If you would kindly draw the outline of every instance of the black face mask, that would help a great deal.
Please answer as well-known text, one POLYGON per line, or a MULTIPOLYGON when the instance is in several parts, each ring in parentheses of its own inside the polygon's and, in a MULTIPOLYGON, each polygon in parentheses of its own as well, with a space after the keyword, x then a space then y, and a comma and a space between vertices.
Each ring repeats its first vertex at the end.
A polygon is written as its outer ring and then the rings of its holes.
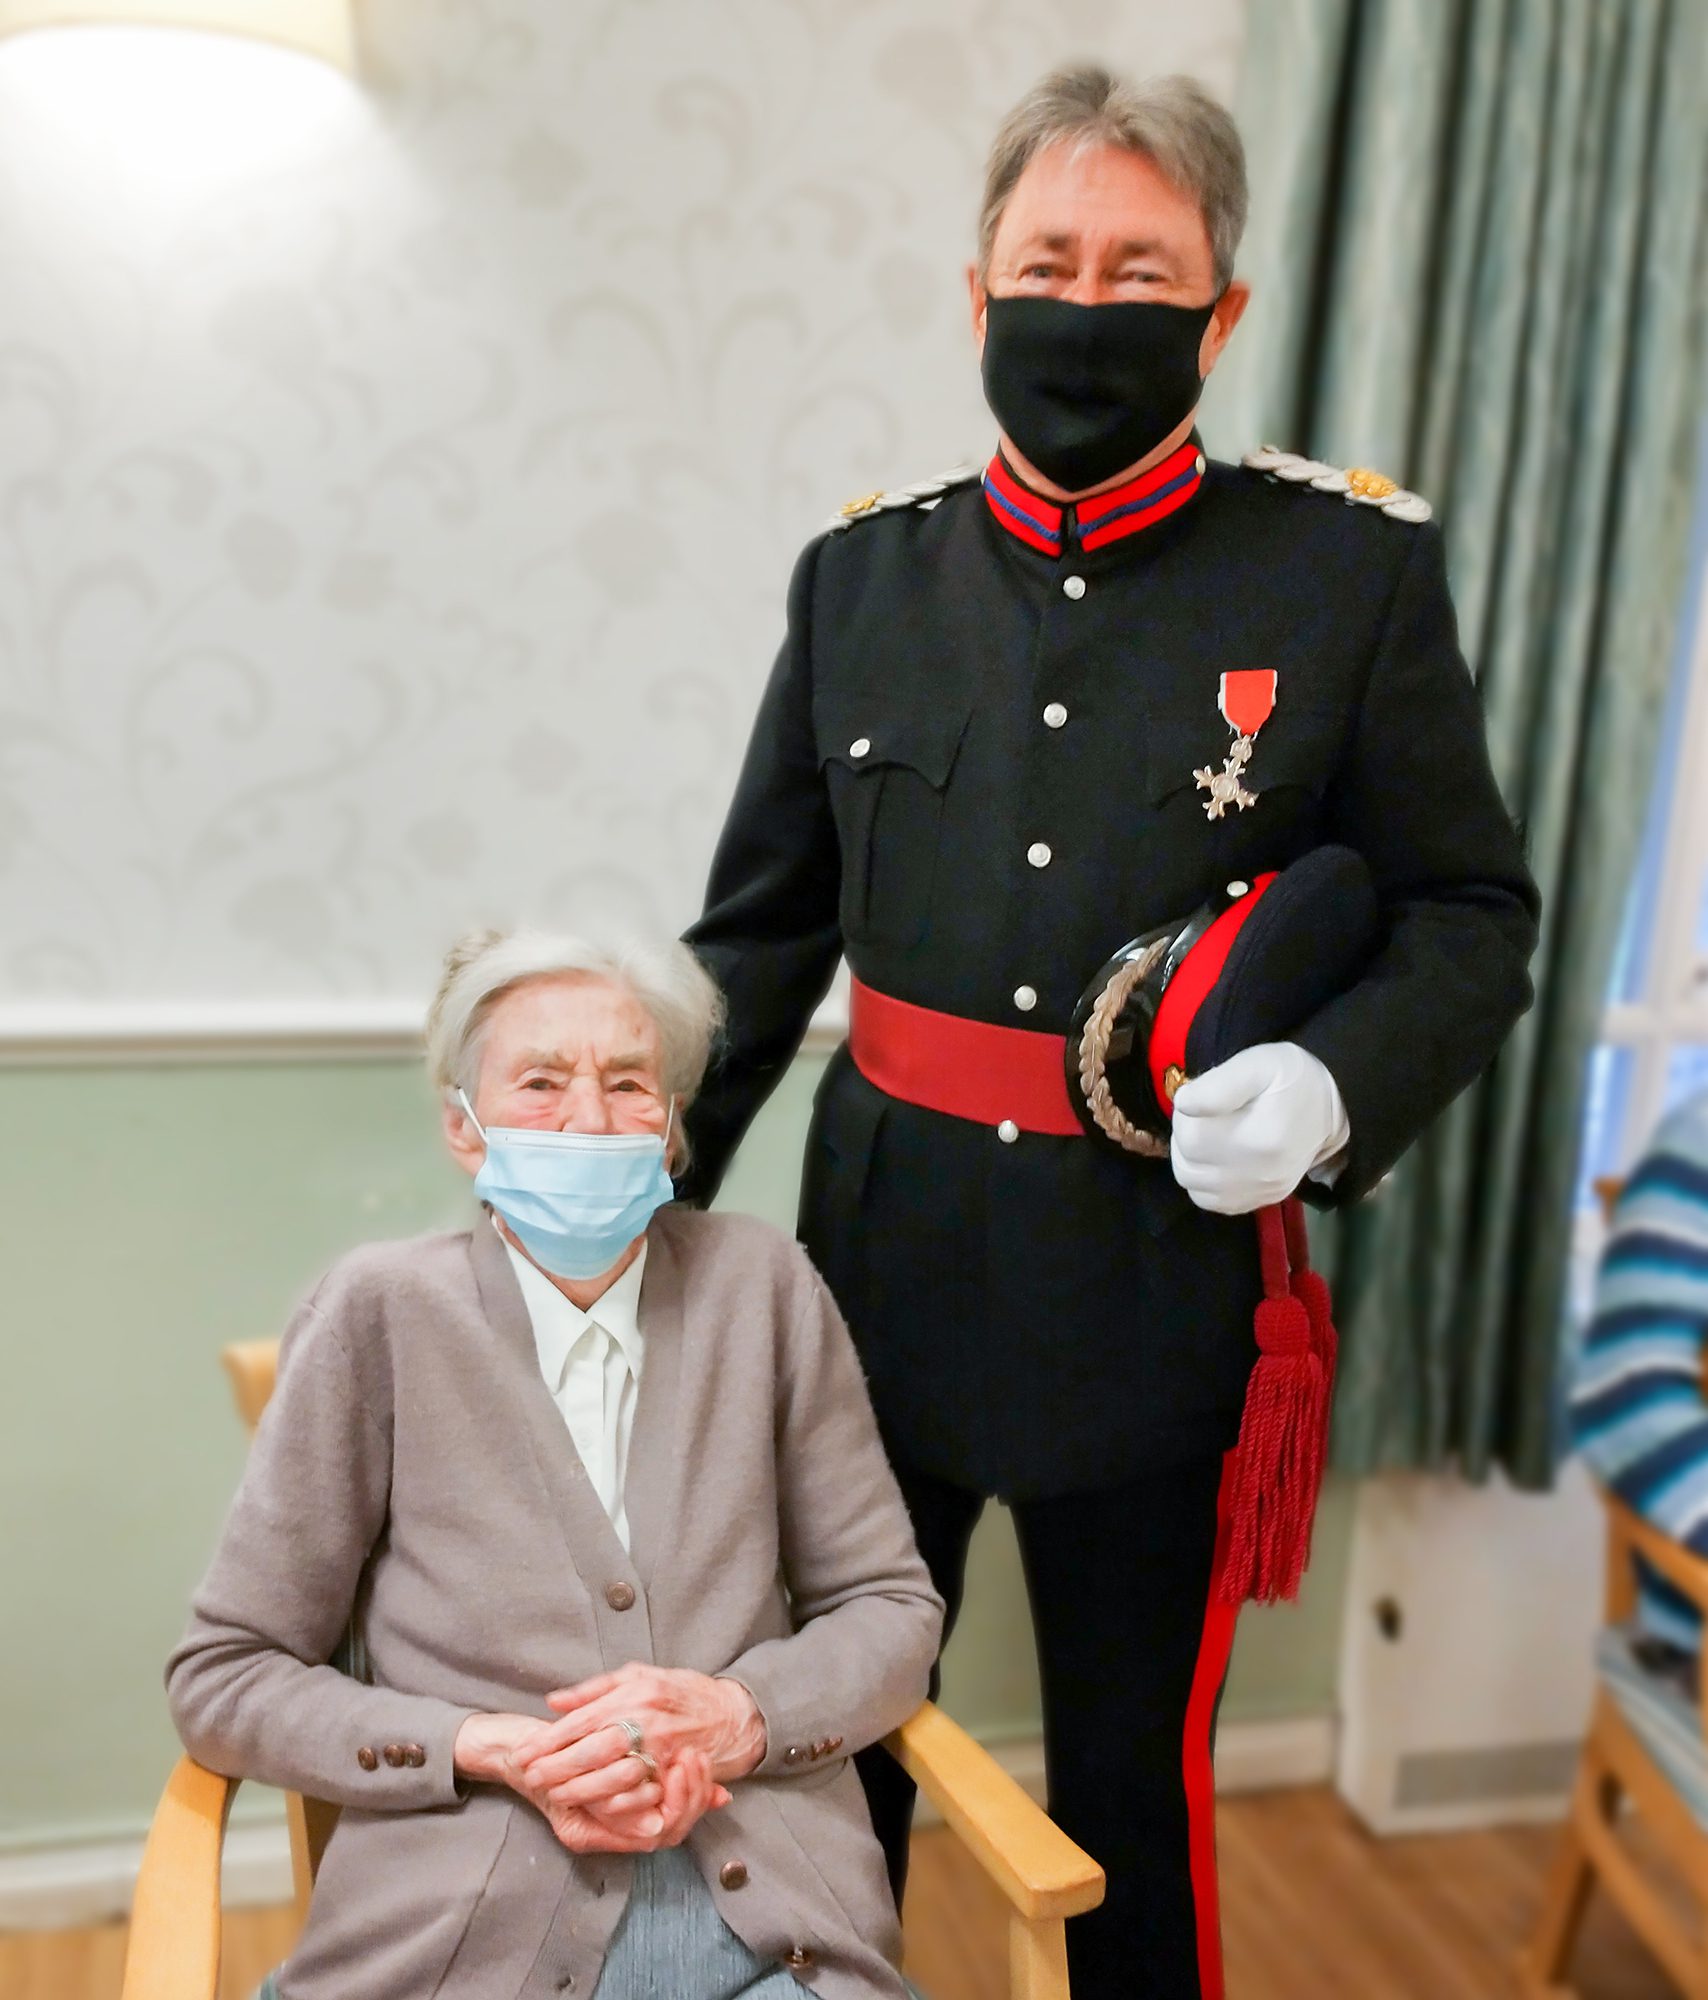
POLYGON ((1189 416, 1203 393, 1197 355, 1215 305, 1192 308, 1152 302, 1122 302, 1089 306, 1044 296, 987 297, 982 374, 987 403, 1015 447, 1049 479, 1071 494, 1100 484, 1144 457, 1189 416))

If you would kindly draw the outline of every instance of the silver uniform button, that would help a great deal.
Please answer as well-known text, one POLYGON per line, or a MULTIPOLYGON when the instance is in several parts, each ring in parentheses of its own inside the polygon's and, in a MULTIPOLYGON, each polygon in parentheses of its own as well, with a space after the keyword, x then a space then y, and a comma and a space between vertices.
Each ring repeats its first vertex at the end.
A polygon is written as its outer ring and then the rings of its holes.
POLYGON ((849 755, 858 758, 866 756, 870 752, 871 744, 869 739, 863 736, 854 740, 849 747, 849 755))
POLYGON ((997 1127, 997 1134, 1002 1143, 1012 1145, 1017 1141, 1019 1134, 1019 1128, 1013 1119, 1003 1119, 997 1127))
POLYGON ((1026 857, 1030 865, 1037 869, 1042 869, 1048 866, 1052 859, 1052 850, 1048 844, 1040 841, 1029 846, 1026 857))
POLYGON ((1194 469, 1197 474, 1202 476, 1206 470, 1206 460, 1204 454, 1200 453, 1195 457, 1194 469))
POLYGON ((1076 601, 1084 597, 1086 590, 1086 583, 1083 577, 1076 574, 1065 578, 1062 585, 1063 592, 1069 598, 1076 601))
POLYGON ((1064 726, 1067 719, 1067 711, 1064 705, 1059 702, 1050 702, 1043 711, 1043 720, 1048 727, 1057 731, 1064 726))
POLYGON ((1014 991, 1013 1000, 1016 1007, 1022 1011, 1030 1011, 1036 1007, 1038 997, 1036 990, 1029 985, 1022 984, 1014 991))
POLYGON ((1249 890, 1249 884, 1242 880, 1228 882, 1226 892, 1229 897, 1236 900, 1245 896, 1249 890))

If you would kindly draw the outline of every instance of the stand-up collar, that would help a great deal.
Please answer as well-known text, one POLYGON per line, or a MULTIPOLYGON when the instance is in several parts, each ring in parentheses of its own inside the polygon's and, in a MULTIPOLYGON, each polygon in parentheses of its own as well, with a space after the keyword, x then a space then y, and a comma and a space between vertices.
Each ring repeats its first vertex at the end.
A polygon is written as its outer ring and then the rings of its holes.
POLYGON ((1005 529, 1029 547, 1055 558, 1069 545, 1090 552, 1150 528, 1189 502, 1202 482, 1206 459, 1195 434, 1157 465, 1120 486, 1065 507, 1036 495, 1018 479, 999 451, 992 456, 983 476, 983 491, 992 514, 1005 529))

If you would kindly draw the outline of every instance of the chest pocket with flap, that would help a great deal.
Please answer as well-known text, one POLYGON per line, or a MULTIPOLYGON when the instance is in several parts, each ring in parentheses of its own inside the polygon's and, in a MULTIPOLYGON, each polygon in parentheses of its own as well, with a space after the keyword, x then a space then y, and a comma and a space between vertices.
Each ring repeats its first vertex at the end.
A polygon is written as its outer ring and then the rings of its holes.
POLYGON ((966 703, 930 710, 901 711, 893 691, 840 690, 819 702, 815 712, 820 759, 838 829, 842 867, 839 915, 845 939, 904 949, 920 941, 929 920, 946 792, 971 712, 966 703))

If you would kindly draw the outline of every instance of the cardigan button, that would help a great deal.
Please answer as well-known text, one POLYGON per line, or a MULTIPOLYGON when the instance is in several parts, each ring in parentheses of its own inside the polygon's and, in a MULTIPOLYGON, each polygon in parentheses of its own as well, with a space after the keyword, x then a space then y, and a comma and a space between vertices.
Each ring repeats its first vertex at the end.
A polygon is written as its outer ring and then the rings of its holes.
POLYGON ((730 1860, 723 1864, 719 1872, 719 1880, 724 1889, 731 1891, 738 1891, 747 1885, 749 1878, 748 1870, 745 1864, 739 1860, 730 1860))
POLYGON ((368 1773, 377 1770, 379 1762, 378 1755, 371 1746, 363 1745, 356 1752, 356 1760, 361 1769, 368 1773))
POLYGON ((405 1745, 404 1763, 408 1768, 419 1769, 425 1766, 427 1759, 425 1748, 418 1744, 405 1745))
POLYGON ((383 1757, 387 1766, 394 1769, 404 1768, 406 1761, 406 1751, 404 1745, 394 1743, 384 1746, 383 1757))
POLYGON ((796 1944, 782 1959, 783 1965, 794 1971, 803 1971, 812 1969, 816 1963, 816 1955, 810 1948, 796 1944))
POLYGON ((605 1594, 607 1602, 612 1609, 619 1612, 627 1611, 635 1605, 636 1595, 634 1587, 624 1580, 618 1580, 608 1586, 605 1594))

